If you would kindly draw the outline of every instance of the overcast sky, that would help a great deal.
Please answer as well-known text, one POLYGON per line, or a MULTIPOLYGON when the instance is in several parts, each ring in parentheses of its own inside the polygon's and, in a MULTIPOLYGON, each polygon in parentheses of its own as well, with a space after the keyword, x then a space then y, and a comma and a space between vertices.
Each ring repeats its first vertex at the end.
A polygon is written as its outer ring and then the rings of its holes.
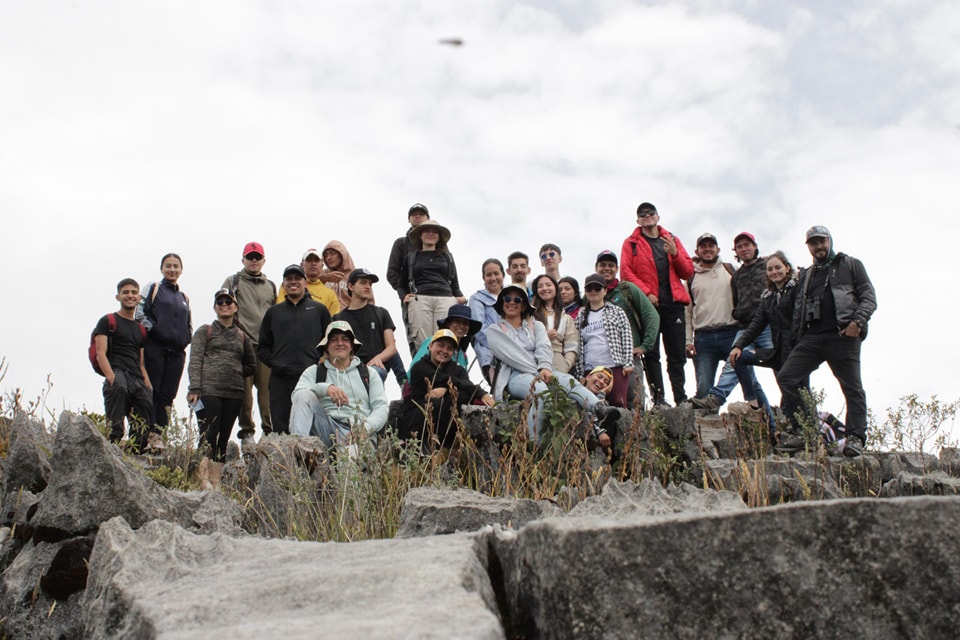
MULTIPOLYGON (((960 189, 960 6, 947 1, 700 2, 550 1, 152 2, 0 2, 0 200, 8 275, 1 280, 0 352, 10 367, 0 387, 34 399, 51 379, 48 407, 102 411, 101 382, 84 355, 97 318, 117 308, 115 284, 128 275, 146 283, 159 278, 159 257, 172 250, 184 258, 183 290, 191 297, 195 327, 212 319, 212 292, 239 267, 243 243, 257 239, 267 248, 266 273, 274 280, 308 248, 343 240, 357 263, 383 275, 391 242, 406 229, 406 208, 419 200, 452 232, 451 246, 466 295, 481 288, 480 263, 519 248, 533 255, 543 242, 556 242, 565 251, 561 272, 584 278, 599 250, 618 247, 634 227, 637 203, 650 200, 689 249, 704 230, 718 235, 725 259, 732 260, 732 236, 744 229, 757 235, 762 253, 782 249, 798 264, 810 263, 802 232, 815 223, 830 227, 837 249, 862 258, 878 292, 879 307, 863 350, 864 381, 870 408, 881 415, 905 393, 956 399, 959 346, 948 334, 959 309, 948 268, 947 240, 956 223, 960 189), (463 47, 441 44, 444 38, 462 38, 463 47)), ((826 408, 841 414, 843 398, 829 373, 820 372, 812 382, 828 392, 826 408)), ((384 281, 374 291, 399 322, 399 304, 384 281)), ((177 405, 185 409, 186 374, 177 405)), ((696 390, 691 364, 686 390, 696 390)))

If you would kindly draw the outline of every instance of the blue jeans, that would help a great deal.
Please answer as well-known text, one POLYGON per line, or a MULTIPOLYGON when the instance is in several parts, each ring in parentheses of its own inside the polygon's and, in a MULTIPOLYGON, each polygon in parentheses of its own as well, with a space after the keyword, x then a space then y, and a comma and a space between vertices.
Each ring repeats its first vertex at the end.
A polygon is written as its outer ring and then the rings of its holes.
MULTIPOLYGON (((528 429, 531 440, 535 442, 540 442, 543 422, 543 407, 544 403, 542 393, 547 391, 547 385, 539 380, 535 383, 533 393, 535 394, 527 418, 528 429)), ((577 403, 580 407, 587 410, 591 409, 598 401, 597 397, 583 386, 572 375, 554 372, 553 377, 559 381, 561 386, 577 403)), ((532 374, 514 372, 510 377, 507 387, 510 395, 516 398, 526 398, 536 376, 532 374)))
MULTIPOLYGON (((709 390, 709 394, 716 395, 723 403, 739 382, 741 386, 745 400, 756 399, 760 406, 766 407, 769 421, 771 425, 775 424, 774 417, 765 393, 757 380, 752 367, 747 367, 750 383, 752 390, 745 386, 734 368, 727 362, 722 370, 720 378, 715 386, 709 390)), ((759 348, 774 348, 770 327, 768 325, 752 344, 747 346, 752 350, 759 348)), ((731 346, 744 333, 744 330, 738 330, 731 346)))
POLYGON ((335 444, 346 444, 349 440, 350 430, 349 426, 340 423, 329 416, 320 400, 312 390, 301 389, 292 393, 292 404, 290 420, 290 434, 298 436, 315 436, 321 438, 326 447, 330 448, 335 444))
POLYGON ((716 330, 699 330, 695 332, 694 345, 696 352, 693 358, 697 384, 696 398, 705 398, 714 385, 717 364, 726 361, 738 332, 735 326, 716 330))

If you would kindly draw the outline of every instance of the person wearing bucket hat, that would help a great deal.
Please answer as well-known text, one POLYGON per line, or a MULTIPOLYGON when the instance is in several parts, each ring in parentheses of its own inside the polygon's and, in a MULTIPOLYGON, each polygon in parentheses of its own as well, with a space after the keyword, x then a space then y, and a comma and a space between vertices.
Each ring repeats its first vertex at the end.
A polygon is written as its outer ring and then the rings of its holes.
POLYGON ((410 377, 410 389, 404 400, 398 421, 398 431, 401 439, 419 438, 425 453, 431 453, 438 447, 448 448, 453 445, 458 429, 453 421, 453 403, 461 408, 478 398, 487 407, 494 405, 493 397, 471 381, 466 370, 452 359, 460 349, 461 338, 450 329, 442 328, 435 332, 430 342, 427 354, 412 365, 410 377), (456 395, 450 390, 451 386, 456 390, 456 395))
POLYGON ((229 439, 235 423, 241 411, 245 389, 244 379, 256 371, 256 358, 253 345, 235 322, 238 308, 236 299, 230 289, 222 288, 214 294, 215 321, 198 327, 192 338, 188 371, 189 382, 187 400, 196 413, 200 434, 199 448, 208 445, 198 471, 201 490, 216 488, 219 484, 229 439))
POLYGON ((432 335, 436 328, 438 320, 444 317, 452 304, 467 304, 460 287, 455 261, 448 249, 450 231, 434 220, 428 220, 410 229, 409 234, 414 250, 408 254, 399 289, 403 305, 406 309, 408 324, 408 339, 411 346, 411 353, 415 354, 420 345, 432 335))
POLYGON ((582 408, 591 410, 599 400, 571 375, 552 371, 553 350, 544 325, 533 317, 534 307, 530 305, 524 287, 509 285, 501 290, 495 306, 502 320, 488 329, 487 338, 493 354, 501 362, 493 382, 493 394, 496 399, 503 400, 505 390, 513 397, 524 398, 531 394, 533 399, 527 418, 529 434, 532 441, 540 442, 544 419, 544 397, 548 382, 555 378, 568 396, 582 408))
MULTIPOLYGON (((471 341, 482 328, 482 323, 473 318, 470 307, 462 304, 455 304, 448 309, 445 317, 437 321, 436 329, 449 329, 459 338, 458 348, 454 355, 454 360, 464 368, 468 367, 468 361, 466 357, 466 350, 471 341)), ((413 365, 426 355, 430 341, 426 341, 421 344, 412 360, 410 370, 412 370, 413 365)))
POLYGON ((269 308, 262 321, 258 349, 258 355, 261 361, 271 368, 270 381, 270 409, 274 431, 280 433, 288 433, 291 407, 291 395, 303 371, 318 359, 317 345, 331 321, 331 316, 326 306, 314 299, 307 293, 305 272, 299 264, 291 264, 283 271, 283 285, 286 295, 285 300, 269 308))
POLYGON ((867 430, 867 405, 861 378, 861 345, 867 334, 869 321, 877 307, 876 293, 862 262, 848 255, 834 252, 832 236, 825 226, 817 225, 806 231, 806 244, 815 263, 800 275, 792 330, 798 340, 780 371, 778 379, 783 396, 783 408, 797 429, 796 414, 798 410, 809 411, 799 396, 804 380, 824 362, 828 363, 841 388, 847 404, 845 442, 837 441, 844 455, 854 457, 862 454, 867 430))
POLYGON ((301 375, 293 392, 290 427, 292 435, 320 437, 327 447, 352 444, 367 437, 373 440, 386 423, 389 412, 389 404, 379 375, 371 375, 367 367, 355 354, 364 346, 356 337, 350 324, 342 320, 335 320, 329 324, 317 347, 323 354, 318 363, 307 367, 301 375))

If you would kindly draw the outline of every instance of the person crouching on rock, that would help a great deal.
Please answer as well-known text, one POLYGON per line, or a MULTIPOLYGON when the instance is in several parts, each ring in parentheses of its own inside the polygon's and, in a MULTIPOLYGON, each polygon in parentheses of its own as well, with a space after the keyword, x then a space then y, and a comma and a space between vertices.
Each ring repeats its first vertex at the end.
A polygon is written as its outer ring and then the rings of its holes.
POLYGON ((189 382, 187 400, 196 412, 200 431, 200 446, 206 443, 209 447, 201 461, 199 472, 200 488, 205 491, 219 485, 228 442, 234 425, 241 411, 245 392, 244 379, 254 375, 256 368, 256 358, 253 344, 235 323, 238 307, 237 301, 230 289, 224 288, 215 292, 214 305, 216 320, 197 329, 192 338, 188 370, 189 382))
POLYGON ((457 429, 453 419, 453 405, 457 404, 461 408, 476 398, 489 407, 494 405, 493 397, 471 381, 465 369, 452 359, 460 347, 460 340, 452 330, 443 328, 437 331, 430 342, 427 355, 413 364, 409 378, 410 394, 404 401, 398 423, 398 429, 401 439, 408 440, 415 437, 421 440, 425 452, 430 452, 438 445, 444 448, 451 447, 456 437, 457 429))
POLYGON ((335 444, 346 445, 356 443, 363 429, 373 440, 387 422, 389 406, 380 375, 371 375, 369 369, 355 354, 362 345, 356 338, 350 323, 339 320, 331 322, 317 348, 323 354, 318 364, 308 367, 302 374, 293 392, 290 425, 291 435, 320 437, 328 448, 335 444))

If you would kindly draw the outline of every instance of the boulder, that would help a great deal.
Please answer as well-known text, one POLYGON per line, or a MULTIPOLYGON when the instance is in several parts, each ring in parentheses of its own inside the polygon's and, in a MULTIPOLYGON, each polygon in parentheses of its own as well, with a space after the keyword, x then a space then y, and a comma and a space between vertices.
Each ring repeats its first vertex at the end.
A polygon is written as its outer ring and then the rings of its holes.
POLYGON ((36 514, 32 520, 34 541, 54 541, 95 532, 101 523, 120 515, 135 529, 154 519, 164 519, 199 532, 222 531, 236 535, 242 533, 243 511, 239 505, 216 492, 201 492, 184 493, 165 489, 143 474, 127 461, 116 446, 107 442, 89 419, 65 411, 61 416, 53 449, 52 469, 46 489, 41 493, 36 514))
POLYGON ((703 490, 688 484, 663 486, 660 482, 649 479, 645 479, 639 483, 618 481, 612 478, 604 486, 600 495, 588 497, 574 507, 565 517, 589 517, 593 516, 620 517, 688 512, 709 512, 747 509, 747 507, 737 493, 728 491, 703 490))
POLYGON ((25 412, 17 412, 13 420, 3 476, 3 495, 25 490, 37 494, 46 487, 51 469, 50 459, 55 437, 48 433, 41 422, 32 419, 25 412))
POLYGON ((439 489, 422 487, 410 489, 406 494, 400 516, 401 523, 397 534, 398 538, 418 537, 478 530, 486 525, 499 524, 507 528, 520 528, 528 522, 544 517, 561 515, 561 510, 550 502, 520 499, 495 498, 467 489, 439 489))
POLYGON ((950 476, 943 472, 939 471, 923 475, 902 471, 894 478, 883 485, 879 496, 884 497, 932 495, 946 496, 960 495, 960 478, 950 476))
POLYGON ((896 477, 902 472, 907 472, 913 474, 923 474, 940 470, 940 462, 937 457, 931 454, 924 454, 917 452, 902 452, 892 451, 890 452, 873 452, 869 454, 880 462, 880 472, 881 482, 886 482, 896 477))
POLYGON ((487 572, 474 552, 474 539, 465 534, 405 540, 386 540, 351 543, 313 543, 249 537, 238 539, 218 534, 203 536, 192 534, 171 523, 154 521, 134 532, 120 517, 102 525, 91 559, 90 578, 82 603, 85 636, 100 638, 198 638, 219 637, 260 639, 264 637, 411 638, 504 638, 487 572))
POLYGON ((955 531, 960 512, 960 498, 919 498, 882 500, 853 499, 802 503, 757 509, 631 517, 552 518, 532 522, 518 532, 487 531, 478 546, 493 576, 501 575, 499 592, 507 636, 600 638, 645 636, 678 638, 735 637, 955 637, 960 618, 960 544, 955 531))

